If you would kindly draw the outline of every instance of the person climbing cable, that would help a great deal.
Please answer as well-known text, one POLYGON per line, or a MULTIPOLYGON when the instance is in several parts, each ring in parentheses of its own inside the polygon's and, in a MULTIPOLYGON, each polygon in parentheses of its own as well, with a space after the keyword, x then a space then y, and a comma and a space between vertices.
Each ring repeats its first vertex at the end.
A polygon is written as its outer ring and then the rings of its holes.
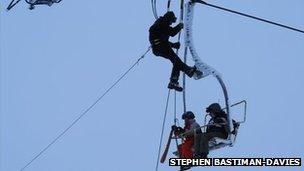
POLYGON ((177 91, 183 91, 183 89, 179 84, 178 80, 179 80, 180 71, 182 71, 191 78, 196 72, 199 73, 196 67, 191 67, 186 64, 183 62, 181 60, 176 53, 175 54, 172 48, 178 49, 180 48, 180 44, 179 42, 173 43, 169 41, 169 37, 173 37, 179 33, 183 27, 183 23, 179 23, 177 26, 173 27, 170 26, 177 21, 175 14, 171 11, 166 12, 163 16, 158 18, 150 28, 149 31, 149 40, 151 44, 153 53, 154 55, 163 57, 166 59, 170 60, 173 65, 169 85, 168 83, 168 88, 170 89, 174 89, 177 91))

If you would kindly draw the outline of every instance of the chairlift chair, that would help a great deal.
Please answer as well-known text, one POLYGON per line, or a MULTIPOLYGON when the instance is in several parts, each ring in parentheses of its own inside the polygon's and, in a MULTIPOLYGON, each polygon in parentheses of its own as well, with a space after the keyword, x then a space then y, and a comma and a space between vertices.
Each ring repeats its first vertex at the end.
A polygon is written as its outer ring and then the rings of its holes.
MULTIPOLYGON (((247 104, 246 100, 243 100, 241 101, 230 106, 230 107, 234 107, 243 104, 244 111, 243 116, 243 120, 241 121, 237 121, 233 123, 233 131, 231 132, 229 132, 228 137, 227 139, 222 139, 217 137, 213 138, 209 141, 209 149, 210 151, 218 149, 225 147, 229 147, 227 146, 233 147, 235 143, 238 134, 238 130, 241 123, 242 124, 246 122, 247 108, 247 104)), ((206 114, 205 117, 205 126, 207 123, 207 118, 209 114, 206 114)), ((207 128, 205 127, 204 127, 205 129, 207 128)))

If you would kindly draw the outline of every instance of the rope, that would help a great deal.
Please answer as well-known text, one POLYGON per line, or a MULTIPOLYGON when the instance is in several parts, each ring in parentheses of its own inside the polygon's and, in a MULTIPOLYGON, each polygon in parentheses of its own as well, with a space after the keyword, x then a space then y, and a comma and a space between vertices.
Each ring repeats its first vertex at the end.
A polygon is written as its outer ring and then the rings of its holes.
POLYGON ((162 124, 162 127, 160 139, 158 150, 158 154, 156 164, 156 171, 158 171, 159 161, 161 151, 161 147, 162 143, 164 130, 166 119, 168 106, 170 95, 171 90, 169 88, 168 93, 166 103, 165 111, 162 124))
POLYGON ((9 10, 15 6, 15 5, 21 1, 22 0, 18 0, 14 3, 15 0, 12 0, 9 5, 8 4, 7 10, 9 10))
POLYGON ((202 4, 208 6, 219 9, 225 11, 239 15, 250 18, 261 21, 267 23, 278 26, 284 28, 294 31, 302 33, 304 33, 304 31, 296 28, 292 27, 282 24, 268 20, 264 19, 258 17, 243 13, 229 9, 214 5, 210 4, 200 0, 194 0, 194 2, 197 2, 202 4))
MULTIPOLYGON (((184 72, 183 75, 183 102, 184 112, 186 112, 186 94, 185 96, 186 92, 186 77, 184 72)), ((180 5, 180 22, 183 22, 184 8, 184 0, 179 1, 181 2, 180 5)), ((184 61, 183 61, 186 65, 187 60, 186 62, 186 58, 185 53, 187 53, 187 49, 185 46, 184 57, 184 61)), ((180 32, 178 36, 178 39, 180 43, 181 32, 180 32)), ((178 54, 178 51, 177 52, 178 54)))
MULTIPOLYGON (((177 107, 176 102, 176 94, 177 94, 175 90, 174 92, 174 125, 179 127, 178 118, 177 120, 177 116, 176 105, 177 107)), ((181 154, 178 147, 179 146, 178 139, 175 139, 175 145, 176 143, 177 150, 179 153, 180 154, 181 154)))
MULTIPOLYGON (((183 75, 183 104, 184 114, 187 110, 186 109, 186 76, 184 72, 183 75)), ((186 47, 185 46, 184 53, 184 63, 188 62, 187 61, 187 52, 188 48, 186 47)))
POLYGON ((116 81, 112 85, 92 104, 78 117, 65 129, 52 141, 44 148, 22 168, 21 167, 21 171, 25 169, 32 163, 48 149, 62 137, 84 116, 107 94, 111 90, 136 66, 140 61, 140 60, 144 58, 146 54, 150 51, 151 47, 150 46, 147 50, 134 64, 116 81))
POLYGON ((155 19, 158 19, 158 16, 156 6, 156 0, 151 0, 152 11, 155 19))
POLYGON ((167 12, 170 11, 171 1, 172 0, 168 0, 167 3, 167 12))
MULTIPOLYGON (((177 124, 178 118, 177 120, 176 105, 177 107, 176 103, 176 99, 177 99, 176 95, 176 91, 175 90, 174 103, 174 123, 175 127, 177 124)), ((183 22, 184 8, 183 9, 184 5, 184 0, 179 1, 181 2, 180 5, 180 19, 179 19, 181 23, 183 22)), ((180 154, 182 153, 179 150, 178 145, 179 147, 178 141, 179 140, 175 139, 175 142, 177 150, 179 153, 180 154)), ((178 36, 178 42, 180 42, 181 35, 181 31, 178 36)), ((183 95, 185 91, 184 83, 183 84, 183 95)), ((177 56, 179 52, 177 48, 176 52, 177 56)), ((185 76, 185 73, 183 73, 183 80, 185 76)), ((179 127, 179 124, 178 125, 179 127)))

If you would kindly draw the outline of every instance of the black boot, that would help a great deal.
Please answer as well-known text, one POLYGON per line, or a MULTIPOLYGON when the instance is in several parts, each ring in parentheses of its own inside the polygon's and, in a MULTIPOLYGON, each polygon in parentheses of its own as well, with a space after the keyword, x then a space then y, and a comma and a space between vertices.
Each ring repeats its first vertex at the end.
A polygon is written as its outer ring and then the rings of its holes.
POLYGON ((174 81, 170 81, 168 85, 169 90, 170 89, 173 89, 180 92, 184 90, 183 89, 179 84, 179 83, 174 81))
POLYGON ((203 72, 197 69, 196 69, 195 73, 196 77, 201 78, 203 76, 203 72))
POLYGON ((188 70, 184 73, 191 78, 197 70, 196 66, 192 67, 188 70))
POLYGON ((180 169, 180 171, 183 171, 191 169, 191 166, 181 166, 180 169))
POLYGON ((200 154, 196 154, 195 153, 194 158, 204 159, 208 158, 208 153, 201 153, 200 154))

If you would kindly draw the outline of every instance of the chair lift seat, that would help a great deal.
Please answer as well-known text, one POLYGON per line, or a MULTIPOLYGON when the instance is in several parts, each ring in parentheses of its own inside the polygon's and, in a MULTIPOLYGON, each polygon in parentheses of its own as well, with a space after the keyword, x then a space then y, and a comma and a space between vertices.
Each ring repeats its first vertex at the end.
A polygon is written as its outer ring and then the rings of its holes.
POLYGON ((222 148, 228 146, 233 146, 233 144, 234 142, 230 140, 234 139, 235 136, 232 133, 227 139, 217 138, 219 137, 212 138, 209 142, 209 149, 210 151, 222 148))
POLYGON ((239 125, 238 123, 235 127, 234 125, 234 131, 230 134, 229 134, 227 139, 223 139, 221 138, 215 137, 209 140, 209 151, 210 151, 222 148, 228 146, 233 147, 233 146, 235 142, 238 131, 239 125))

